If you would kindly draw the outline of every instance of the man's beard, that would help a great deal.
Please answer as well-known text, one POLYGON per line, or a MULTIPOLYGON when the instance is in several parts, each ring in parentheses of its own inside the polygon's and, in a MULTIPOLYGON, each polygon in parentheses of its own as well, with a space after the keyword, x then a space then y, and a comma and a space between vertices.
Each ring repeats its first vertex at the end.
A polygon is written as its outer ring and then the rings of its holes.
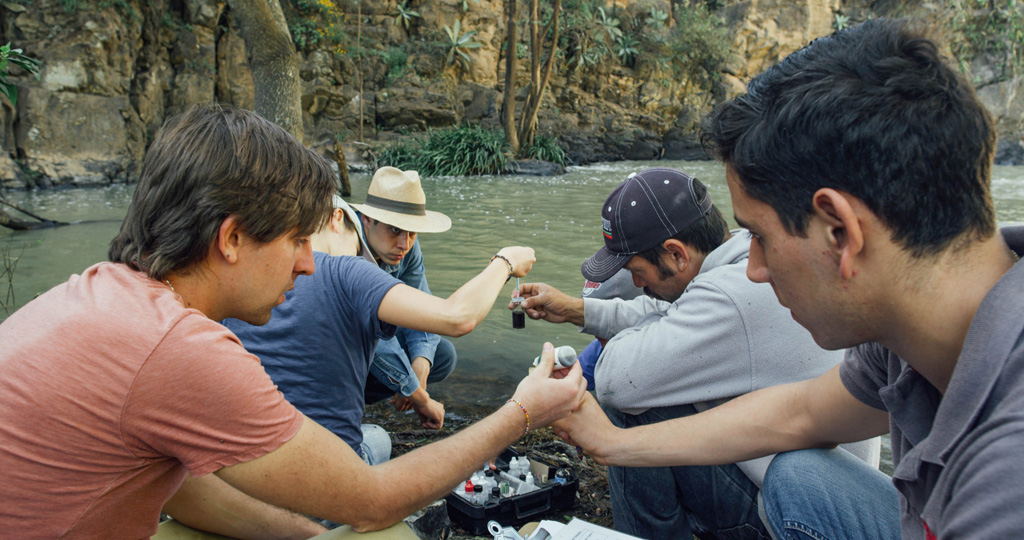
POLYGON ((645 294, 647 296, 657 300, 664 301, 669 301, 655 293, 648 287, 644 287, 643 290, 645 294))

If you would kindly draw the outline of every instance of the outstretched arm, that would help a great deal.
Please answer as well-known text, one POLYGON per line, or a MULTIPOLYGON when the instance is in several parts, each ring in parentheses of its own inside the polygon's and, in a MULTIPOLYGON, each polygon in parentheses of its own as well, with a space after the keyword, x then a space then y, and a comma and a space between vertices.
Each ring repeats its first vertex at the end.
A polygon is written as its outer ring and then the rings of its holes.
POLYGON ((759 390, 736 398, 722 405, 699 414, 624 430, 612 425, 594 399, 588 395, 579 409, 553 426, 559 435, 586 449, 600 464, 628 466, 666 466, 728 464, 783 451, 814 447, 827 447, 877 436, 888 432, 888 414, 858 401, 842 384, 837 366, 818 378, 759 390))
POLYGON ((519 406, 510 402, 503 405, 495 413, 448 438, 428 445, 377 466, 368 466, 340 439, 311 420, 306 420, 296 436, 276 450, 257 459, 222 469, 216 474, 242 491, 272 504, 350 525, 358 531, 376 530, 393 524, 445 494, 491 458, 523 435, 528 420, 529 429, 540 428, 567 414, 577 406, 585 393, 585 382, 578 364, 572 367, 563 378, 553 378, 554 353, 551 344, 547 343, 539 366, 519 384, 513 397, 529 412, 528 417, 519 406))
MULTIPOLYGON (((489 263, 483 271, 462 286, 446 299, 439 298, 412 287, 400 284, 392 288, 385 296, 378 309, 378 317, 382 320, 400 327, 457 337, 470 332, 486 317, 508 277, 509 266, 502 258, 496 258, 489 263)), ((535 261, 534 249, 527 247, 505 247, 497 253, 506 257, 513 268, 513 276, 524 277, 530 270, 535 261)))

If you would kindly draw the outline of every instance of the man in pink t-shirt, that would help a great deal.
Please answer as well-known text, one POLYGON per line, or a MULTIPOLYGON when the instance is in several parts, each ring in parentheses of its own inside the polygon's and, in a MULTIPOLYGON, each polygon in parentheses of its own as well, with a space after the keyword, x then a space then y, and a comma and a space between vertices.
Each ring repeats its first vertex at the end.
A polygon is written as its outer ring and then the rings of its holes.
POLYGON ((281 536, 313 536, 324 529, 300 514, 315 515, 366 530, 387 527, 436 498, 530 428, 543 426, 568 413, 583 396, 579 367, 559 379, 550 378, 553 355, 519 385, 512 400, 494 414, 457 435, 377 467, 366 465, 343 441, 304 416, 284 400, 259 363, 218 320, 230 317, 264 325, 298 275, 315 271, 308 237, 330 216, 335 177, 327 163, 280 128, 248 111, 197 105, 166 124, 148 150, 134 196, 119 234, 110 244, 110 262, 96 264, 34 300, 0 324, 0 497, 0 530, 5 538, 147 538, 155 533, 161 509, 193 526, 241 538, 268 532, 281 536), (401 482, 405 490, 386 489, 401 482))

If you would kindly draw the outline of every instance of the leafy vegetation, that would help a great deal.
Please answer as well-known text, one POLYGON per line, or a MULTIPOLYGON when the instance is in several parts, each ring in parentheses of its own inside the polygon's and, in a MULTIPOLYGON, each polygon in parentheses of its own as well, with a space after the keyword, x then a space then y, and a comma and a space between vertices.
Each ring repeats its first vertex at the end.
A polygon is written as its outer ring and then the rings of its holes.
POLYGON ((347 21, 346 15, 342 13, 332 0, 290 0, 290 6, 294 9, 285 11, 293 41, 298 49, 309 51, 322 46, 329 49, 336 55, 346 54, 346 45, 348 38, 344 30, 344 25, 347 21))
POLYGON ((409 0, 403 0, 403 2, 396 7, 396 11, 394 14, 394 24, 397 25, 402 24, 406 30, 409 30, 410 24, 414 18, 420 18, 421 16, 418 11, 416 11, 407 6, 409 0))
POLYGON ((1021 73, 1024 62, 1024 11, 1021 4, 1015 0, 952 0, 946 5, 949 12, 949 20, 948 24, 955 34, 952 39, 951 48, 963 71, 967 70, 966 65, 976 56, 987 53, 996 55, 1002 58, 1004 70, 1001 78, 1008 79, 1021 73))
MULTIPOLYGON (((141 17, 136 9, 125 0, 101 0, 94 5, 100 10, 104 10, 110 7, 114 7, 122 17, 134 21, 140 21, 141 17)), ((60 7, 67 13, 73 13, 84 8, 82 0, 59 0, 60 7)))
POLYGON ((408 69, 408 54, 404 48, 400 47, 390 47, 385 51, 381 51, 378 53, 387 66, 387 71, 385 75, 383 87, 388 87, 397 79, 406 73, 408 69))
POLYGON ((12 49, 10 41, 0 48, 0 92, 7 97, 11 104, 16 104, 18 94, 16 85, 8 80, 9 69, 9 64, 13 64, 18 66, 33 76, 38 80, 40 63, 38 60, 24 55, 22 49, 12 49))
POLYGON ((484 129, 479 126, 461 126, 442 130, 430 130, 426 138, 394 144, 384 149, 378 157, 378 166, 390 165, 407 170, 416 170, 423 176, 456 176, 490 174, 501 174, 506 170, 510 156, 503 132, 484 129))
POLYGON ((446 64, 450 65, 457 61, 465 68, 469 68, 470 58, 465 51, 468 49, 475 49, 483 46, 483 44, 473 40, 476 30, 461 33, 461 22, 456 20, 453 27, 445 25, 443 28, 450 41, 446 44, 448 51, 446 57, 446 64))
POLYGON ((543 135, 537 135, 534 139, 533 144, 523 149, 523 154, 532 159, 536 159, 553 162, 564 166, 566 162, 566 154, 564 149, 558 143, 557 138, 543 135))
POLYGON ((721 67, 730 57, 730 36, 723 20, 712 11, 722 3, 705 0, 682 0, 674 3, 673 18, 656 2, 635 2, 626 9, 605 6, 603 2, 591 0, 566 0, 561 47, 567 59, 566 69, 584 72, 601 69, 608 59, 613 59, 625 66, 635 69, 641 78, 680 81, 686 86, 698 91, 710 91, 717 80, 721 67))
POLYGON ((667 54, 643 52, 646 58, 670 58, 672 75, 686 79, 688 85, 707 90, 711 90, 720 77, 720 70, 727 62, 731 54, 731 36, 723 20, 711 11, 706 3, 690 0, 685 0, 676 5, 675 16, 675 27, 666 34, 667 54))
POLYGON ((839 13, 835 13, 832 27, 834 30, 839 31, 846 29, 850 26, 850 17, 843 15, 839 13))

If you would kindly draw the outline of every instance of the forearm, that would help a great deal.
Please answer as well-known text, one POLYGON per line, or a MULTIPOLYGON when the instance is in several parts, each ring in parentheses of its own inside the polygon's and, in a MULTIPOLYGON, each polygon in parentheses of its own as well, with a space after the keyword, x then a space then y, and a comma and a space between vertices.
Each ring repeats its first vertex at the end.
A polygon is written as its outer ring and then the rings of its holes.
POLYGON ((307 418, 294 438, 277 450, 254 460, 222 469, 220 474, 232 485, 270 503, 352 526, 357 531, 377 530, 391 525, 439 498, 521 436, 525 427, 524 414, 515 405, 507 404, 493 414, 457 434, 376 466, 368 466, 337 436, 307 418))
POLYGON ((386 516, 380 516, 375 523, 356 530, 373 530, 387 526, 437 499, 442 497, 523 435, 525 428, 525 414, 513 403, 507 403, 494 413, 482 420, 447 438, 419 448, 374 468, 377 473, 377 482, 388 492, 385 504, 392 505, 394 511, 386 516), (403 486, 401 490, 394 490, 395 485, 403 486))
POLYGON ((175 494, 164 506, 164 511, 180 522, 193 528, 244 540, 306 539, 326 531, 325 528, 306 517, 251 497, 228 484, 213 473, 197 478, 189 475, 175 494))
POLYGON ((503 288, 508 277, 508 267, 504 260, 499 258, 490 262, 485 269, 450 295, 444 302, 448 324, 452 331, 449 335, 457 337, 470 332, 488 315, 498 295, 503 288))
POLYGON ((816 379, 767 388, 738 397, 722 405, 700 414, 619 432, 593 447, 595 458, 604 463, 637 466, 690 465, 728 464, 783 451, 814 447, 829 447, 841 443, 857 441, 888 432, 888 414, 857 401, 841 384, 837 367, 816 379))
POLYGON ((415 357, 410 364, 413 372, 420 384, 413 393, 407 397, 415 406, 424 406, 429 402, 430 397, 426 389, 426 384, 430 373, 431 365, 429 361, 423 357, 415 357))
POLYGON ((446 493, 523 434, 527 426, 538 429, 568 415, 577 405, 586 390, 580 366, 576 364, 557 378, 551 377, 554 361, 553 346, 546 342, 540 365, 517 386, 514 396, 531 413, 528 417, 518 404, 506 403, 493 414, 449 438, 433 443, 378 466, 368 466, 338 437, 307 417, 296 435, 280 447, 258 458, 222 469, 218 474, 235 487, 273 504, 347 524, 360 531, 379 529, 391 525, 446 493))
POLYGON ((609 465, 651 467, 655 466, 710 465, 730 464, 782 451, 813 446, 809 440, 801 437, 798 429, 786 429, 794 427, 793 411, 784 405, 777 407, 745 407, 753 402, 750 393, 703 413, 619 431, 604 444, 590 450, 597 462, 609 465))

